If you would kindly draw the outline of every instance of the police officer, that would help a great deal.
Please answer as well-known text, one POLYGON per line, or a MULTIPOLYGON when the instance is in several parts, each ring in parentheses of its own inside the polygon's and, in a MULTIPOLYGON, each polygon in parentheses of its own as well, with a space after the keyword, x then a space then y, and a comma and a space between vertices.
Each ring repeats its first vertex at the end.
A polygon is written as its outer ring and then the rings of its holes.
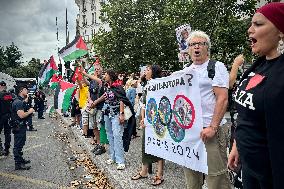
POLYGON ((2 131, 4 128, 5 141, 4 146, 4 150, 3 148, 1 140, 1 137, 0 140, 0 155, 3 155, 8 156, 9 152, 10 145, 11 141, 11 128, 8 122, 10 118, 11 114, 11 106, 13 98, 11 93, 10 93, 6 91, 7 89, 6 83, 3 81, 1 81, 0 84, 0 135, 2 131))
POLYGON ((26 104, 28 100, 28 90, 26 86, 17 86, 15 87, 16 91, 16 94, 18 94, 18 98, 13 101, 12 106, 11 123, 12 127, 14 136, 14 146, 13 150, 15 163, 15 170, 27 170, 31 168, 25 164, 31 163, 30 162, 30 160, 26 160, 22 157, 23 155, 22 149, 25 144, 26 138, 27 123, 27 119, 29 115, 33 114, 34 110, 35 109, 31 108, 28 109, 26 104))

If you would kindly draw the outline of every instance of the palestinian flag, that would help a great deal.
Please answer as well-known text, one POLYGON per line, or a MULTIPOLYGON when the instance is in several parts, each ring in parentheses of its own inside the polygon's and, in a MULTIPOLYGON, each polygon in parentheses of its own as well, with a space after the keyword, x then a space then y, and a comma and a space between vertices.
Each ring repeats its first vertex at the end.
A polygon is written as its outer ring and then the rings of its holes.
POLYGON ((83 77, 79 70, 81 68, 77 67, 76 68, 74 73, 73 71, 73 74, 71 78, 71 79, 75 84, 76 80, 76 77, 78 77, 78 80, 83 80, 83 77))
POLYGON ((66 111, 69 109, 71 102, 71 97, 72 97, 74 93, 75 95, 76 85, 73 84, 68 82, 64 81, 61 80, 58 84, 58 86, 55 92, 54 104, 54 108, 57 109, 63 109, 61 110, 66 111))
POLYGON ((53 75, 49 83, 50 88, 54 90, 56 89, 60 80, 62 80, 62 79, 61 75, 57 75, 57 73, 53 74, 53 75))
POLYGON ((62 48, 59 52, 59 55, 65 62, 77 59, 78 58, 87 54, 88 53, 86 44, 85 43, 81 36, 76 36, 76 38, 70 43, 66 46, 62 48))
POLYGON ((95 72, 95 66, 93 64, 87 72, 88 74, 93 75, 95 72))
POLYGON ((58 68, 57 67, 53 56, 52 55, 47 63, 45 63, 45 64, 41 69, 39 73, 38 80, 39 85, 43 86, 48 84, 50 79, 51 79, 54 74, 58 71, 58 68))

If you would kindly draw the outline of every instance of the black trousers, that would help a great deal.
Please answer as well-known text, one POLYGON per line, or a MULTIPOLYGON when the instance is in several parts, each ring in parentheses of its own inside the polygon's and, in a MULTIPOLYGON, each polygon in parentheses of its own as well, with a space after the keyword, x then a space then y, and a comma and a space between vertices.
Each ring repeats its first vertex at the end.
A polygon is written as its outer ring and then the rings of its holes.
MULTIPOLYGON (((8 115, 10 114, 4 114, 6 115, 1 115, 0 122, 0 133, 1 135, 3 128, 4 130, 5 141, 4 146, 5 150, 8 150, 10 148, 11 140, 11 128, 8 122, 10 116, 8 115)), ((0 151, 3 147, 2 146, 2 142, 0 137, 0 151)))
POLYGON ((38 105, 38 118, 39 118, 43 117, 44 107, 44 102, 39 102, 38 105))
POLYGON ((22 150, 25 144, 26 140, 26 126, 23 125, 23 126, 18 129, 13 131, 14 135, 14 146, 13 150, 14 156, 15 164, 20 164, 23 160, 23 154, 22 150))
POLYGON ((272 175, 270 174, 265 175, 257 176, 253 174, 249 171, 247 170, 245 166, 243 166, 242 169, 242 177, 243 189, 273 189, 273 186, 272 175))
POLYGON ((32 114, 28 116, 27 119, 27 124, 30 128, 32 125, 32 114))

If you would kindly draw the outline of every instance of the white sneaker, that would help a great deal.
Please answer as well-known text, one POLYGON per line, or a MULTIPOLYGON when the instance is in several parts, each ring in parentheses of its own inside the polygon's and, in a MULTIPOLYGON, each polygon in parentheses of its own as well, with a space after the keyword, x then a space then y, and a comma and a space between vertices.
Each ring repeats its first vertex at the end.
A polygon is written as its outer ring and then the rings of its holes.
POLYGON ((125 168, 125 164, 118 164, 117 166, 117 170, 124 170, 125 168))
POLYGON ((105 162, 109 165, 110 165, 116 162, 113 161, 115 160, 109 159, 105 162))

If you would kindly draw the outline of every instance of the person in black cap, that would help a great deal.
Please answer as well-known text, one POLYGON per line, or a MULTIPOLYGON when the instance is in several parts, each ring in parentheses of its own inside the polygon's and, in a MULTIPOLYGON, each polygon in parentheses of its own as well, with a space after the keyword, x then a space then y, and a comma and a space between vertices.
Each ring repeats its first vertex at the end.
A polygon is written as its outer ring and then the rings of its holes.
POLYGON ((25 144, 26 139, 27 121, 26 119, 34 112, 34 108, 28 108, 26 104, 27 103, 28 91, 26 86, 15 86, 16 94, 18 94, 18 98, 13 101, 12 105, 11 124, 13 133, 14 135, 14 146, 13 150, 15 163, 15 170, 26 170, 30 169, 30 166, 25 165, 31 162, 29 161, 31 160, 26 160, 22 157, 23 155, 22 149, 25 144))
POLYGON ((1 137, 0 140, 0 155, 3 155, 8 156, 9 152, 10 145, 11 141, 11 128, 8 122, 10 118, 11 112, 11 106, 13 98, 11 93, 10 93, 6 91, 7 89, 6 83, 3 81, 1 81, 0 84, 0 134, 1 134, 3 129, 4 129, 5 141, 4 146, 4 150, 3 148, 1 140, 1 137))

